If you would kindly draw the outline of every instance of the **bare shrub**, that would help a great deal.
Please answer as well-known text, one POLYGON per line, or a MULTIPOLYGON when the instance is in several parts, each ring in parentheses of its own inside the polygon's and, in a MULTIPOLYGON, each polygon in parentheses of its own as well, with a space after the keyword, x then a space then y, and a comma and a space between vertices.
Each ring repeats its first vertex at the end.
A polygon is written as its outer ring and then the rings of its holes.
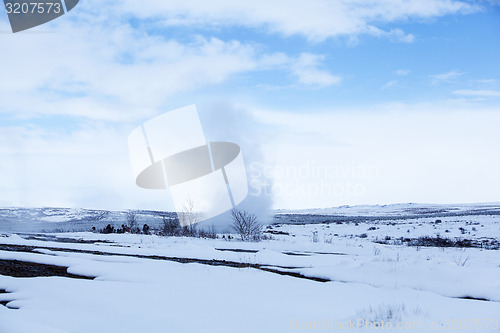
POLYGON ((127 226, 130 228, 131 232, 134 232, 137 227, 138 223, 138 220, 135 212, 131 211, 126 212, 126 216, 127 226))
POLYGON ((458 247, 463 248, 474 247, 475 245, 471 240, 467 239, 460 239, 456 240, 439 236, 439 233, 436 237, 424 236, 415 239, 407 238, 403 238, 401 242, 407 243, 408 246, 415 246, 436 247, 440 248, 453 247, 458 247))
POLYGON ((108 224, 105 228, 101 230, 101 233, 107 234, 114 233, 115 229, 114 228, 111 224, 108 224))
POLYGON ((215 239, 217 238, 217 234, 214 225, 213 225, 207 230, 203 230, 203 229, 199 231, 197 236, 201 238, 206 238, 215 239))
POLYGON ((463 252, 459 254, 454 256, 453 257, 452 259, 454 263, 458 266, 462 267, 466 265, 469 260, 469 257, 463 252))
POLYGON ((174 219, 163 215, 162 220, 162 235, 167 236, 176 236, 180 235, 181 232, 181 228, 178 219, 174 219))
POLYGON ((275 238, 271 235, 264 234, 261 236, 261 240, 274 240, 275 238))
POLYGON ((234 209, 231 212, 231 216, 233 221, 232 226, 233 230, 237 232, 240 236, 243 241, 250 241, 252 240, 257 241, 261 240, 262 234, 262 225, 258 221, 256 215, 250 213, 244 210, 234 209))
MULTIPOLYGON (((423 311, 418 307, 408 307, 403 303, 401 304, 381 304, 377 306, 371 306, 367 309, 360 311, 356 314, 356 318, 363 318, 362 326, 366 328, 381 328, 373 325, 375 323, 392 323, 394 328, 399 322, 413 322, 409 319, 423 319, 428 317, 428 314, 423 311)), ((420 331, 423 327, 423 320, 415 320, 412 324, 412 329, 418 330, 420 331)))

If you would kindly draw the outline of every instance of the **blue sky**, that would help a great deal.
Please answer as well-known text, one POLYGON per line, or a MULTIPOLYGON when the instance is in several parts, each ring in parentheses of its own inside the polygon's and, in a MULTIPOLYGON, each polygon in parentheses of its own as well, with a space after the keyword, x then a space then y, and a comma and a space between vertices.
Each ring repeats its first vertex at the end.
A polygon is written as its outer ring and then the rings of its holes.
POLYGON ((131 175, 127 149, 127 134, 143 121, 174 108, 195 103, 211 139, 241 143, 248 169, 257 174, 266 173, 274 208, 326 207, 348 204, 383 204, 401 202, 463 202, 498 201, 500 184, 498 148, 500 139, 497 129, 500 118, 500 12, 499 1, 403 0, 367 1, 210 1, 143 1, 125 0, 110 2, 84 0, 68 14, 48 24, 23 33, 11 34, 5 11, 0 11, 0 38, 3 81, 0 85, 0 204, 4 206, 61 206, 107 208, 144 208, 169 209, 169 196, 136 188, 131 175))

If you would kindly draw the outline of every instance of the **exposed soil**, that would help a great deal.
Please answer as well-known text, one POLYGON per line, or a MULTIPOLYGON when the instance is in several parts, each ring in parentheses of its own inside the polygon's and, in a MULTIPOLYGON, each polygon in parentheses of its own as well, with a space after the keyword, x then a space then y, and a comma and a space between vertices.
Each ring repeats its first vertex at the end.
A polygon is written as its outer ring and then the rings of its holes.
POLYGON ((311 254, 304 253, 290 252, 282 252, 283 254, 293 256, 311 256, 311 254))
MULTIPOLYGON (((97 241, 95 240, 88 240, 78 239, 68 238, 58 237, 50 235, 36 234, 38 235, 35 235, 29 236, 24 239, 29 240, 51 241, 62 243, 87 244, 93 244, 97 241)), ((97 242, 102 243, 107 243, 112 244, 113 242, 105 240, 100 240, 97 242)))
POLYGON ((223 251, 227 251, 241 253, 256 253, 259 251, 257 250, 238 249, 227 249, 217 248, 214 250, 223 251))
POLYGON ((6 260, 0 259, 0 274, 7 276, 22 278, 42 277, 57 276, 70 278, 85 279, 94 279, 94 277, 90 277, 72 274, 67 272, 67 267, 56 266, 44 264, 28 262, 15 260, 6 260))
MULTIPOLYGON (((0 301, 0 304, 4 306, 8 306, 6 305, 11 301, 0 301)), ((7 291, 4 289, 0 289, 0 295, 3 294, 7 294, 7 291)))
POLYGON ((492 301, 484 298, 480 298, 468 296, 463 296, 465 297, 457 297, 460 299, 470 300, 483 301, 492 301))

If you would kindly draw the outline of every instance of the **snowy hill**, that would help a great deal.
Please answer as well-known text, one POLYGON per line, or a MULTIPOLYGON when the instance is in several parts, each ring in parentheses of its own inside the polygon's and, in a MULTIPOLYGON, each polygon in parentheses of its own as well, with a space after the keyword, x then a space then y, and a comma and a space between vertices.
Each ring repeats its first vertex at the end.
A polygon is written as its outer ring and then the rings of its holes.
MULTIPOLYGON (((500 203, 461 204, 449 205, 425 204, 411 204, 344 206, 320 209, 290 210, 277 210, 272 223, 287 224, 310 224, 317 223, 384 221, 404 220, 422 218, 435 218, 500 215, 500 203)), ((95 227, 100 230, 109 224, 117 227, 126 224, 126 211, 116 211, 64 208, 0 208, 0 232, 61 232, 88 231, 95 227)), ((164 217, 175 219, 177 214, 170 212, 143 210, 137 210, 133 212, 137 215, 139 225, 147 224, 153 228, 160 228, 164 217)))

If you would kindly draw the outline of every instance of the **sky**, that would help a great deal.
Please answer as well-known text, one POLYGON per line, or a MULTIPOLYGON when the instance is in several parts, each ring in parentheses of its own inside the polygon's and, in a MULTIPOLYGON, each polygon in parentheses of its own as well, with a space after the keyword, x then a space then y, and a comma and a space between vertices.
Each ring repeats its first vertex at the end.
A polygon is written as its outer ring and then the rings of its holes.
POLYGON ((135 184, 128 155, 127 138, 131 131, 142 123, 169 110, 196 103, 208 140, 240 143, 246 164, 251 196, 263 196, 272 201, 272 208, 316 208, 359 204, 499 202, 500 195, 500 153, 500 1, 406 0, 357 1, 331 0, 178 1, 128 0, 105 1, 83 0, 71 12, 47 24, 12 35, 5 11, 0 7, 0 129, 0 206, 39 206, 115 209, 172 209, 168 192, 139 189, 135 184))

